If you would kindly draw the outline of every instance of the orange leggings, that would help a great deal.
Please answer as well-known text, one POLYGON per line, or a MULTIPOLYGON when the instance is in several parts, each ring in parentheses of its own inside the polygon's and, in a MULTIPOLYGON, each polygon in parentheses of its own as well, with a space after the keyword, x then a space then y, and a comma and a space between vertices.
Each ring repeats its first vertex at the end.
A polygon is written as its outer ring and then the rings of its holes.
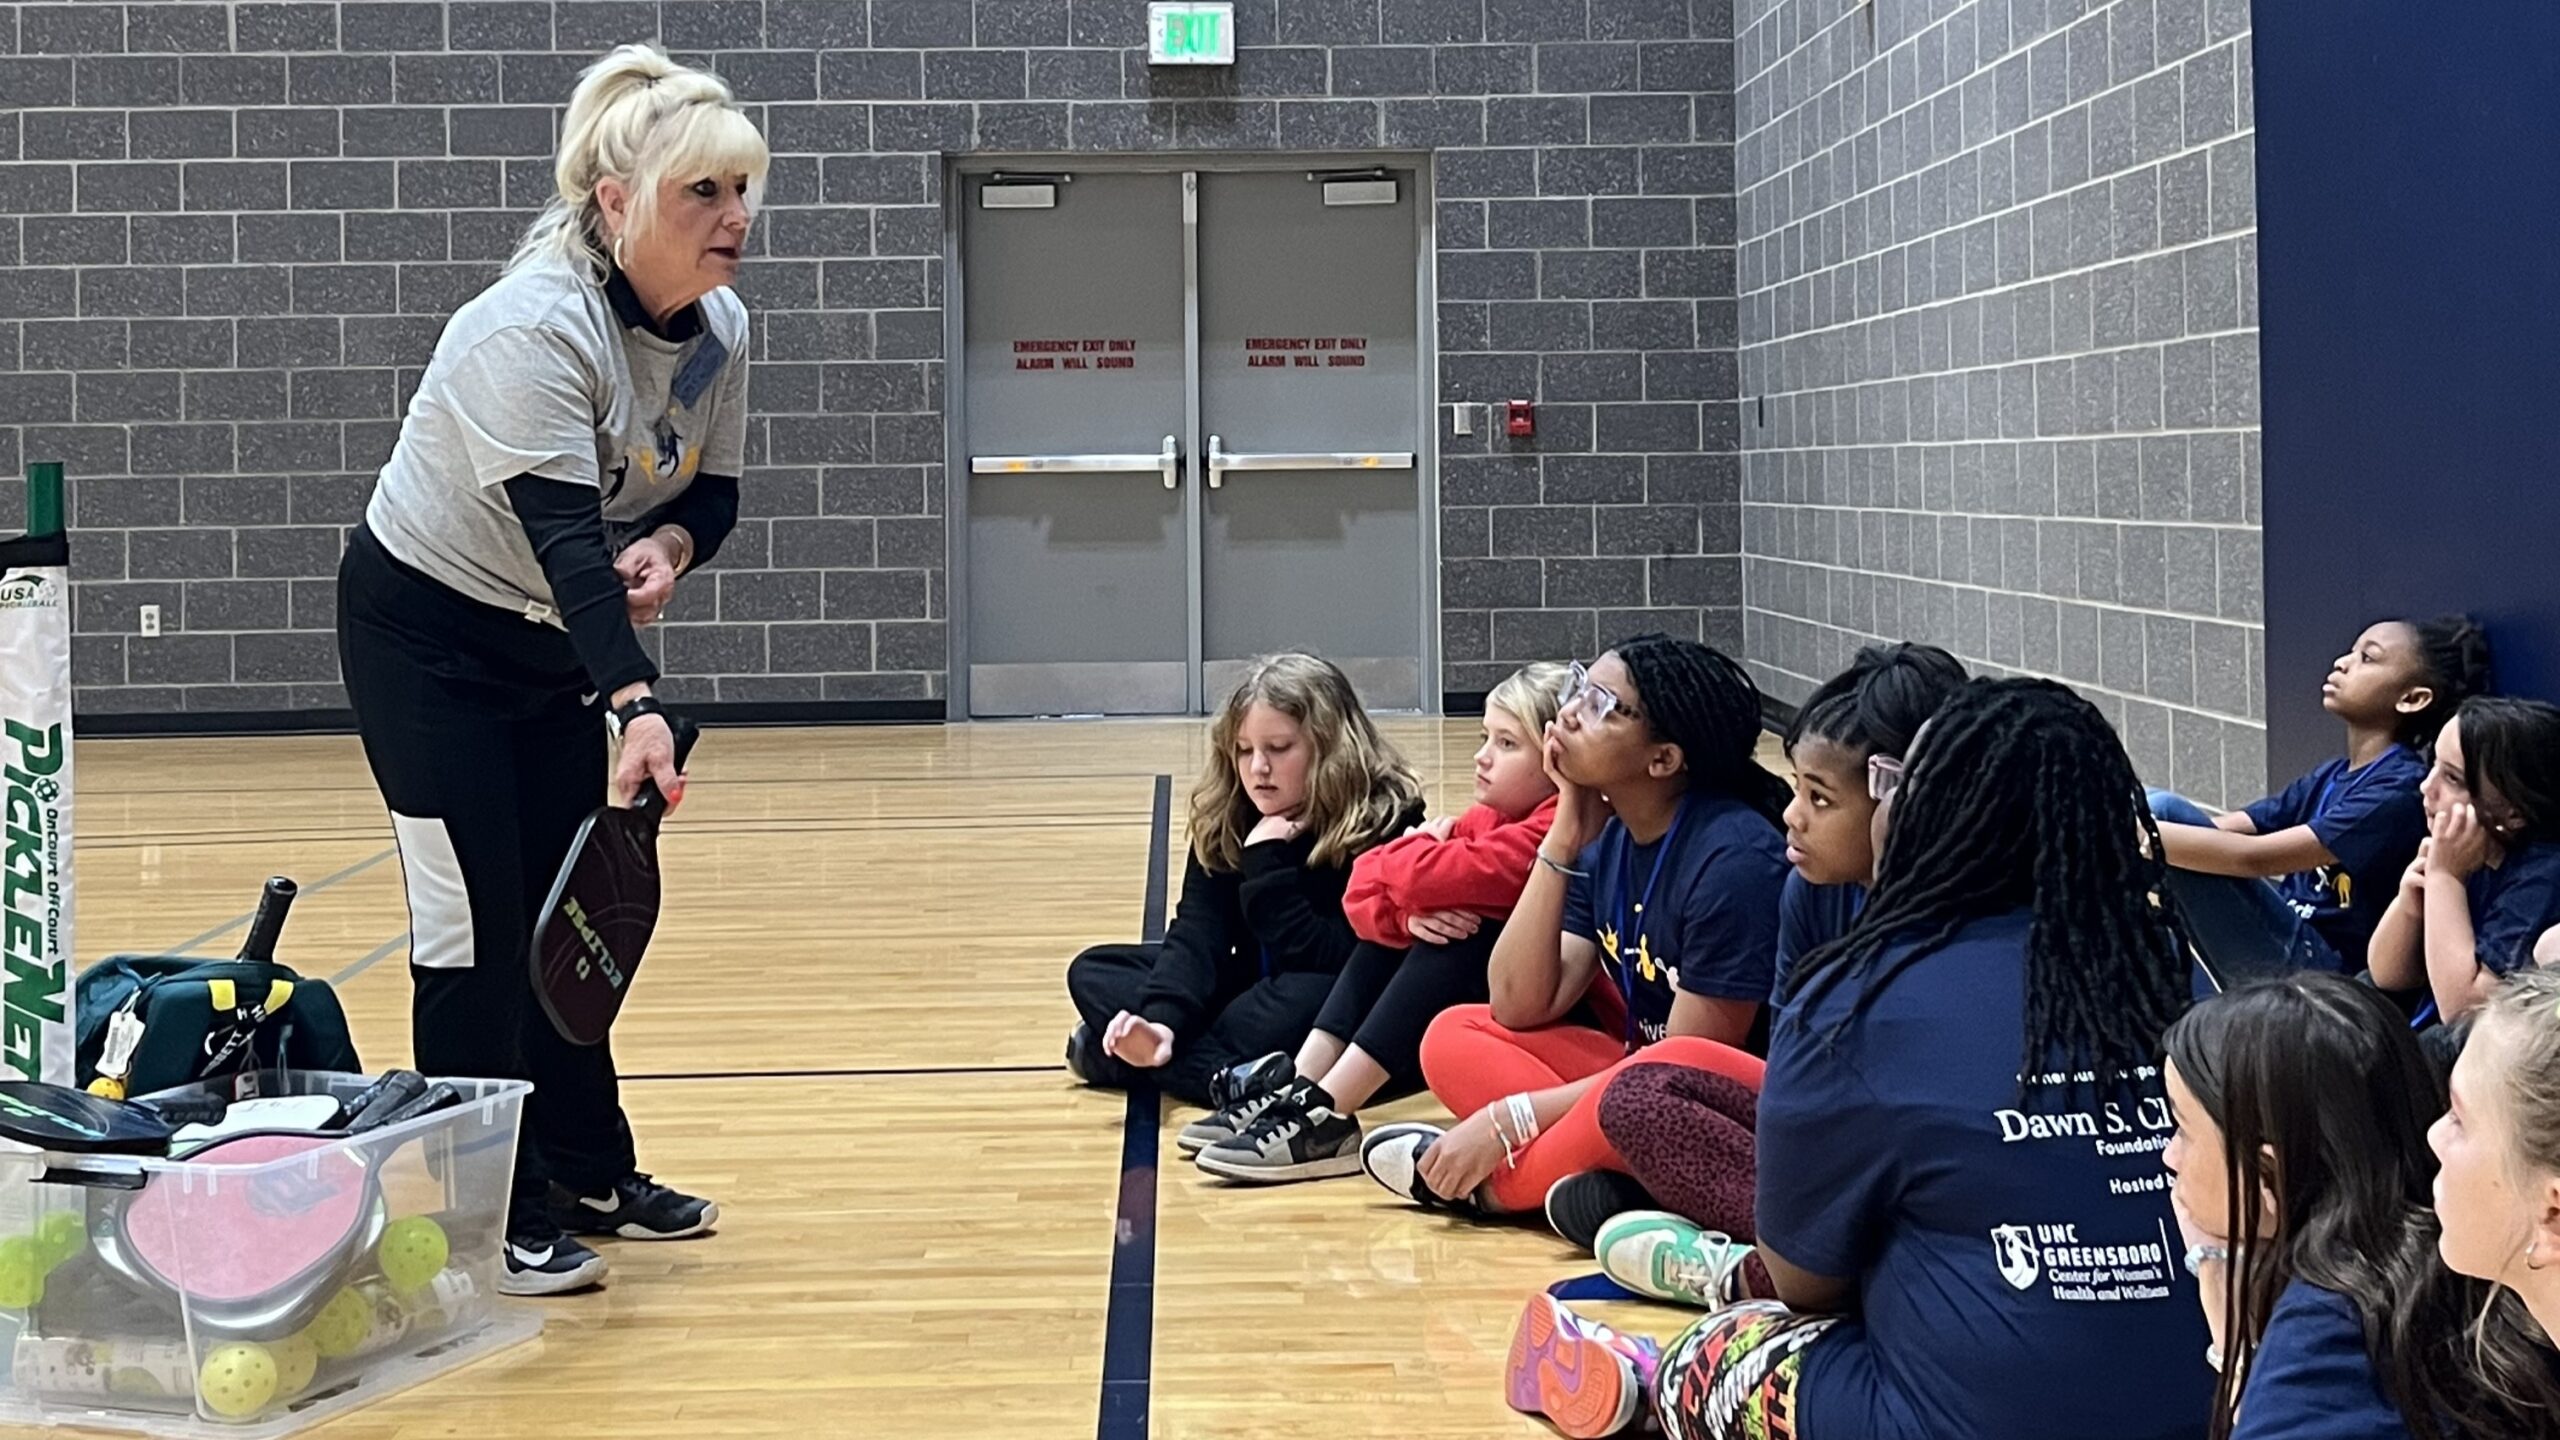
MULTIPOLYGON (((1520 1032, 1495 1023, 1488 1005, 1468 1005, 1445 1010, 1426 1032, 1420 1052, 1424 1076, 1435 1096, 1461 1120, 1510 1094, 1540 1091, 1613 1073, 1632 1063, 1678 1063, 1721 1074, 1758 1090, 1765 1066, 1762 1060, 1727 1045, 1697 1037, 1672 1037, 1629 1055, 1617 1037, 1587 1027, 1558 1024, 1520 1032)), ((1509 1212, 1539 1209, 1549 1188, 1567 1176, 1595 1169, 1626 1171, 1626 1164, 1600 1130, 1598 1112, 1606 1078, 1589 1086, 1569 1111, 1520 1150, 1516 1164, 1498 1168, 1485 1188, 1497 1210, 1509 1212)))

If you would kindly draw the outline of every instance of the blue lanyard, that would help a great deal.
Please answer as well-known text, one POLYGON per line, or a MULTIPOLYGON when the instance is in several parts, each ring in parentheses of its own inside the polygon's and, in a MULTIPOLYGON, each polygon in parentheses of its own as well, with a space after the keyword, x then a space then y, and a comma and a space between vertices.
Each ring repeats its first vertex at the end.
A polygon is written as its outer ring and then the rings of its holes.
POLYGON ((1621 925, 1618 930, 1618 958, 1619 982, 1625 1004, 1625 1043, 1632 1050, 1636 1036, 1635 1001, 1635 964, 1642 947, 1639 917, 1648 911, 1657 884, 1689 811, 1688 799, 1684 795, 1671 824, 1659 844, 1641 896, 1628 908, 1628 893, 1632 880, 1635 843, 1621 821, 1621 844, 1618 882, 1621 925))

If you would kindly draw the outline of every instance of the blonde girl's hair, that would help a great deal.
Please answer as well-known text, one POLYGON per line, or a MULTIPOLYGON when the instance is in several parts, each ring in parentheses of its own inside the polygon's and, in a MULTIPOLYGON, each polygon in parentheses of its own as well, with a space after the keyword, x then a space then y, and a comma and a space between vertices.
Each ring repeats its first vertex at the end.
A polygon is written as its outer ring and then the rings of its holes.
POLYGON ((1570 676, 1569 666, 1555 662, 1534 662, 1511 675, 1489 692, 1485 702, 1488 709, 1500 709, 1521 721, 1527 728, 1533 743, 1541 741, 1546 727, 1555 721, 1560 711, 1563 693, 1570 676))
MULTIPOLYGON (((2481 1014, 2482 1023, 2499 1022, 2506 1038, 2506 1073, 2499 1077, 2516 1144, 2510 1160, 2518 1176, 2560 1174, 2560 971, 2529 966, 2510 974, 2491 994, 2481 1014)), ((2472 1039, 2476 1042, 2480 1027, 2475 1023, 2472 1039)))
POLYGON ((1331 663, 1311 654, 1284 653, 1256 661, 1212 723, 1208 762, 1191 796, 1189 820, 1193 854, 1208 871, 1239 870, 1244 837, 1255 819, 1237 772, 1234 753, 1243 717, 1255 702, 1265 704, 1297 721, 1311 750, 1305 822, 1317 837, 1309 863, 1328 868, 1347 866, 1358 854, 1394 837, 1423 796, 1419 776, 1370 721, 1347 677, 1331 663))
POLYGON ((616 177, 630 188, 629 232, 645 234, 654 222, 660 184, 669 179, 748 176, 750 210, 759 202, 770 159, 767 144, 720 79, 677 63, 654 45, 630 44, 614 49, 584 71, 569 101, 555 164, 556 193, 529 228, 507 268, 511 270, 539 260, 560 259, 601 282, 612 254, 596 192, 600 180, 616 177))

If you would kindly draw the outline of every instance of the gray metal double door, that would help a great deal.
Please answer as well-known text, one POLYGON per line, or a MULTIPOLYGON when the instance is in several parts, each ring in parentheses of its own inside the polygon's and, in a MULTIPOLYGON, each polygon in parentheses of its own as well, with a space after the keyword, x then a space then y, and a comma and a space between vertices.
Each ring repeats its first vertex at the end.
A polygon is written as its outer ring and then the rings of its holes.
POLYGON ((1418 203, 1411 171, 1352 178, 1289 170, 1142 173, 1080 170, 1068 176, 967 175, 961 217, 967 713, 978 716, 1196 713, 1220 703, 1252 656, 1285 649, 1311 649, 1344 666, 1370 708, 1421 708, 1428 641, 1424 555, 1418 203))

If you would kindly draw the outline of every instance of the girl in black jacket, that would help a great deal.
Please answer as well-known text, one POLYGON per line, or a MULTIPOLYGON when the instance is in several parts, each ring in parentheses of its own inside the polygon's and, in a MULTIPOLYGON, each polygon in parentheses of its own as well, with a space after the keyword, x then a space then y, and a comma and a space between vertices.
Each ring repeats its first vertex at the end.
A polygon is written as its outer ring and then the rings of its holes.
POLYGON ((1211 730, 1210 759, 1190 800, 1190 852, 1178 907, 1162 944, 1098 946, 1083 953, 1068 968, 1068 989, 1082 1020, 1068 1041, 1068 1066, 1086 1083, 1127 1089, 1149 1070, 1161 1090, 1192 1103, 1214 1105, 1213 1081, 1226 1070, 1295 1046, 1305 1036, 1357 940, 1341 906, 1353 859, 1421 822, 1423 811, 1419 778, 1368 720, 1348 679, 1333 664, 1307 654, 1281 654, 1259 662, 1229 698, 1211 730))

